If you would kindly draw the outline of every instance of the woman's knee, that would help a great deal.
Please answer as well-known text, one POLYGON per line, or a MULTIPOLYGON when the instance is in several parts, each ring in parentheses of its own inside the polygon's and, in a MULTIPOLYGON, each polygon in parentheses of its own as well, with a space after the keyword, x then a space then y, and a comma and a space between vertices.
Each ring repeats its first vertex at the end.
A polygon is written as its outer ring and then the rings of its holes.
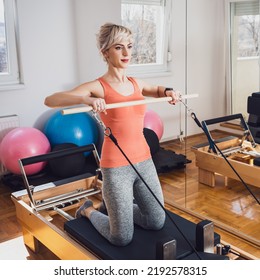
POLYGON ((160 215, 157 215, 153 217, 152 221, 151 225, 152 223, 151 228, 154 230, 158 230, 162 229, 165 223, 166 215, 165 217, 165 212, 161 212, 163 213, 160 213, 160 215))
POLYGON ((121 234, 114 236, 111 237, 111 242, 113 245, 120 246, 125 246, 127 245, 132 241, 133 237, 133 233, 129 233, 125 234, 121 234))

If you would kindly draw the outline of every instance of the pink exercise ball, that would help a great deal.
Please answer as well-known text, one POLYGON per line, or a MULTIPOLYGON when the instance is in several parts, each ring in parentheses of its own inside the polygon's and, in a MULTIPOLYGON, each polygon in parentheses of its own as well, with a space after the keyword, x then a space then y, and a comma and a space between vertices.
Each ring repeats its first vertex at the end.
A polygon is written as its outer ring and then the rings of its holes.
POLYGON ((1 141, 0 144, 0 163, 2 163, 1 154, 1 141))
MULTIPOLYGON (((18 161, 20 159, 48 153, 51 149, 49 141, 47 137, 39 130, 35 128, 27 127, 20 127, 12 130, 7 133, 4 137, 2 141, 0 147, 1 161, 5 168, 15 174, 21 174, 20 167, 18 161)), ((24 168, 27 175, 35 174, 39 172, 43 169, 47 162, 40 162, 34 164, 26 165, 24 168)))
POLYGON ((144 119, 144 127, 153 130, 157 135, 159 140, 161 139, 164 131, 164 127, 163 123, 161 119, 157 113, 151 110, 147 110, 149 111, 146 111, 144 119))

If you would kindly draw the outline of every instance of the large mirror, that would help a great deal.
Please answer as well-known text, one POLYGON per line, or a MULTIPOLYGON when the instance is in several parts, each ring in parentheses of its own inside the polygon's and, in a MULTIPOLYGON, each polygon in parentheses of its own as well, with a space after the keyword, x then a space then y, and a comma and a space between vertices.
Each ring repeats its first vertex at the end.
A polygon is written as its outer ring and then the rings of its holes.
MULTIPOLYGON (((230 167, 219 152, 212 151, 206 133, 201 130, 201 134, 185 137, 185 142, 177 141, 172 144, 172 148, 184 152, 188 158, 192 160, 192 164, 187 164, 184 173, 179 172, 162 181, 173 187, 166 189, 171 204, 192 216, 213 220, 218 227, 253 244, 260 245, 260 232, 259 207, 260 192, 258 179, 259 173, 257 168, 254 164, 254 159, 260 156, 258 143, 251 143, 252 136, 247 125, 249 115, 247 111, 248 98, 253 93, 260 91, 260 65, 259 61, 260 27, 259 13, 260 1, 234 1, 226 0, 225 5, 226 29, 227 35, 225 61, 227 87, 226 92, 227 103, 225 113, 215 113, 216 117, 238 114, 238 118, 224 119, 207 127, 210 134, 221 150, 225 151, 224 156, 233 162, 230 167), (245 126, 241 125, 241 118, 246 121, 245 126), (183 185, 181 179, 184 175, 186 183, 183 185), (247 142, 250 148, 243 146, 247 142), (246 142, 243 141, 249 136, 246 142)), ((193 28, 191 19, 192 11, 192 1, 186 1, 186 84, 188 91, 191 87, 191 79, 189 75, 190 64, 194 61, 191 48, 189 28, 193 28)), ((185 116, 181 121, 187 133, 191 120, 190 112, 186 107, 185 116)), ((205 78, 201 76, 199 83, 205 83, 205 78)), ((201 116, 203 112, 199 109, 197 116, 201 116)), ((201 121, 205 119, 197 119, 201 121)), ((258 106, 259 116, 260 111, 258 106)))

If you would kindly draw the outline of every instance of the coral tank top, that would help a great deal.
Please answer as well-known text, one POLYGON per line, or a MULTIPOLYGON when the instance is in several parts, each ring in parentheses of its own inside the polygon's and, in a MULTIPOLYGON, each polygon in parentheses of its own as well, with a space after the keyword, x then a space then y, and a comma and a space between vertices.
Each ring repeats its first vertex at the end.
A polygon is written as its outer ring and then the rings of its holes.
MULTIPOLYGON (((146 109, 146 105, 135 105, 126 107, 111 109, 107 110, 107 114, 101 113, 100 117, 106 127, 111 129, 112 133, 117 140, 118 144, 133 164, 146 160, 151 158, 150 149, 145 138, 143 133, 144 117, 146 109)), ((108 136, 105 136, 102 148, 100 166, 104 168, 111 168, 125 166, 129 164, 119 149, 108 136)), ((143 100, 144 98, 140 90, 136 81, 132 78, 128 77, 128 80, 133 83, 134 92, 127 96, 122 95, 112 88, 104 79, 100 78, 98 80, 101 84, 104 90, 104 97, 106 104, 124 102, 138 100, 143 100)))

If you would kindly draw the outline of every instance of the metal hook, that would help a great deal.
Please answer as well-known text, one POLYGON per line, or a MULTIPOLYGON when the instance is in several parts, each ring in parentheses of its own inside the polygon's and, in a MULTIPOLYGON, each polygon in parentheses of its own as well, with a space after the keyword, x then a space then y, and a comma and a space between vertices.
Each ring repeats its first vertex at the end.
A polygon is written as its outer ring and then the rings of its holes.
POLYGON ((102 122, 95 111, 92 111, 92 114, 93 116, 101 127, 102 127, 105 132, 107 129, 103 122, 102 122))
POLYGON ((187 106, 187 104, 183 102, 181 94, 179 97, 179 101, 184 105, 187 110, 187 111, 192 117, 193 111, 193 110, 187 106))
POLYGON ((102 127, 104 131, 104 135, 109 137, 111 134, 111 130, 110 128, 105 126, 105 124, 101 121, 96 112, 92 111, 93 116, 101 127, 102 127))

